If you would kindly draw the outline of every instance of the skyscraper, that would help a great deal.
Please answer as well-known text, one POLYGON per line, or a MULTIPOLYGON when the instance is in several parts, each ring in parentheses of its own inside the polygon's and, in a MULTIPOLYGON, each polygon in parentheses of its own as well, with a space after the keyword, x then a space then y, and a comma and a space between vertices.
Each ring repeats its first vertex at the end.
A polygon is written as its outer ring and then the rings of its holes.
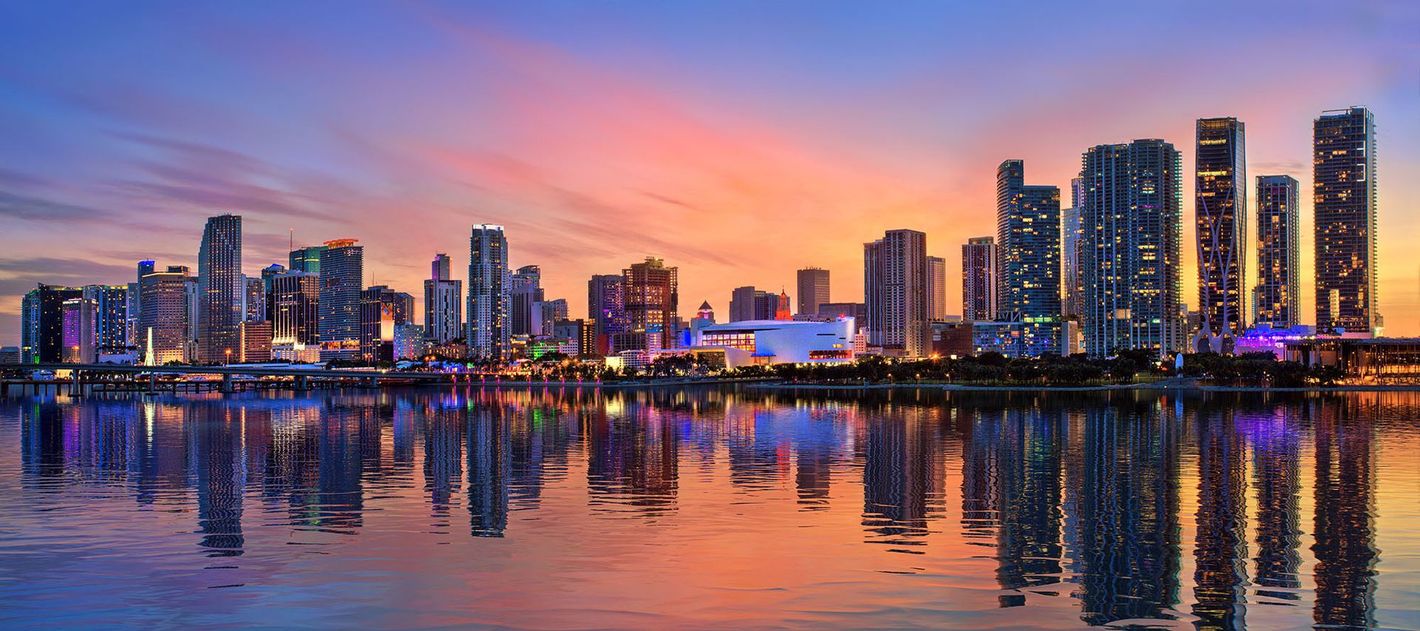
POLYGON ((361 352, 361 312, 363 281, 363 247, 358 245, 356 239, 340 239, 325 242, 324 249, 320 251, 319 268, 320 289, 318 298, 320 355, 321 360, 357 360, 361 352))
POLYGON ((426 338, 437 344, 446 344, 462 336, 462 281, 451 278, 450 257, 444 253, 437 253, 431 264, 431 279, 424 281, 424 327, 426 338))
POLYGON ((962 247, 963 278, 963 296, 962 301, 963 319, 969 321, 994 321, 998 312, 997 287, 996 279, 998 252, 992 236, 970 238, 962 247))
POLYGON ((828 270, 814 267, 797 270, 798 313, 805 315, 817 314, 819 305, 830 302, 830 274, 828 270))
POLYGON ((1180 315, 1181 155, 1170 142, 1150 138, 1125 144, 1097 145, 1082 154, 1083 203, 1081 217, 1083 228, 1081 267, 1084 290, 1083 330, 1088 354, 1105 357, 1127 349, 1150 349, 1162 355, 1183 350, 1184 344, 1180 315))
POLYGON ((1383 322, 1377 310, 1377 249, 1376 146, 1372 113, 1362 106, 1324 112, 1314 123, 1314 177, 1316 305, 1317 332, 1325 333, 1341 330, 1347 333, 1378 334, 1383 322))
POLYGON ((506 359, 510 350, 510 333, 508 248, 503 226, 479 223, 471 228, 466 339, 471 355, 481 359, 499 361, 506 359))
POLYGON ((1198 294, 1202 328, 1196 350, 1231 352, 1231 343, 1246 327, 1247 210, 1245 150, 1245 128, 1242 122, 1230 117, 1197 119, 1196 124, 1195 208, 1198 266, 1198 294))
POLYGON ((376 285, 367 288, 361 292, 361 321, 360 356, 365 361, 391 361, 395 359, 393 348, 396 328, 409 323, 413 310, 414 297, 406 292, 397 292, 384 285, 376 285))
POLYGON ((273 345, 290 347, 294 350, 302 350, 306 346, 316 346, 319 342, 319 299, 321 288, 320 275, 298 271, 289 271, 272 277, 272 299, 273 345))
POLYGON ((140 300, 139 343, 146 365, 163 365, 173 361, 182 362, 188 359, 187 353, 190 310, 189 305, 189 286, 193 284, 188 268, 183 266, 168 266, 165 271, 154 271, 143 276, 140 280, 140 300))
POLYGON ((240 216, 227 214, 208 218, 198 255, 198 282, 197 361, 204 363, 226 362, 229 357, 240 357, 240 337, 239 324, 244 318, 243 309, 245 290, 245 284, 242 272, 242 225, 240 216))
POLYGON ((791 301, 786 291, 781 289, 781 293, 775 297, 776 307, 774 315, 775 320, 787 321, 792 319, 792 314, 790 305, 791 301))
POLYGON ((946 301, 945 259, 940 257, 928 256, 927 260, 928 318, 932 321, 940 321, 945 319, 947 314, 946 301))
POLYGON ((622 277, 618 275, 593 275, 588 282, 588 311, 595 348, 595 352, 605 354, 610 352, 611 342, 614 336, 625 331, 625 316, 623 304, 622 277))
POLYGON ((1060 265, 1061 244, 1059 190, 1056 186, 1024 185, 1022 160, 1006 160, 999 165, 997 175, 998 319, 1005 321, 1022 321, 1022 352, 1029 357, 1060 353, 1061 328, 1060 265))
POLYGON ((249 322, 259 322, 268 320, 266 283, 262 277, 244 277, 243 320, 249 322))
POLYGON ((274 312, 273 279, 274 277, 287 271, 286 267, 280 264, 273 263, 262 269, 261 274, 261 280, 263 284, 263 289, 266 300, 265 307, 265 319, 270 320, 274 320, 274 312))
POLYGON ((1289 328, 1297 325, 1299 316, 1300 254, 1300 236, 1298 203, 1299 187, 1297 180, 1286 175, 1264 175, 1256 177, 1257 234, 1258 252, 1258 278, 1254 299, 1254 322, 1277 328, 1289 328))
POLYGON ((320 246, 310 246, 291 250, 289 254, 288 267, 290 271, 298 271, 315 274, 319 274, 321 270, 321 257, 327 246, 320 246))
POLYGON ((95 309, 96 355, 100 353, 123 353, 129 344, 130 332, 130 320, 128 310, 129 301, 127 285, 90 285, 84 287, 83 296, 92 302, 95 309))
POLYGON ((665 266, 661 258, 647 257, 643 262, 635 263, 624 269, 622 274, 623 300, 629 333, 646 336, 647 349, 673 347, 675 339, 675 325, 678 318, 678 268, 665 266))
POLYGON ((1078 177, 1071 180, 1071 208, 1062 209, 1062 229, 1061 248, 1063 277, 1062 314, 1064 318, 1078 320, 1083 310, 1083 287, 1081 282, 1080 261, 1083 230, 1080 213, 1083 206, 1082 193, 1082 181, 1078 177))
POLYGON ((544 291, 540 284, 541 275, 539 265, 527 265, 519 268, 511 274, 510 291, 511 306, 510 333, 514 335, 541 335, 542 318, 540 312, 540 304, 544 299, 544 291))
POLYGON ((759 292, 752 285, 734 288, 729 304, 729 322, 746 321, 756 319, 756 295, 764 292, 759 292))
POLYGON ((63 359, 65 363, 91 364, 96 362, 98 346, 97 307, 95 300, 82 296, 63 301, 62 312, 63 342, 64 346, 63 359))
POLYGON ((27 293, 22 304, 22 350, 28 348, 31 362, 44 363, 58 363, 64 360, 65 351, 63 330, 64 316, 64 304, 67 300, 82 297, 82 288, 38 284, 37 288, 27 293))
POLYGON ((887 231, 882 239, 864 244, 865 276, 865 298, 869 344, 898 352, 907 357, 923 357, 930 351, 930 333, 927 316, 927 275, 926 234, 919 231, 900 229, 887 231))

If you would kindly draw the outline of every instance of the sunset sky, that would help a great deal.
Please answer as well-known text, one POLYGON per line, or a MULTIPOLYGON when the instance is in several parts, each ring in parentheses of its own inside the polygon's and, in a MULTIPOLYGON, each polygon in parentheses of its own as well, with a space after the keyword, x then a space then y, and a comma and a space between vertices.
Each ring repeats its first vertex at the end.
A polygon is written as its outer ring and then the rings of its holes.
POLYGON ((994 171, 1004 158, 1024 159, 1027 183, 1067 187, 1087 146, 1143 138, 1171 140, 1184 155, 1184 298, 1195 303, 1192 180, 1194 119, 1233 115, 1246 122, 1249 175, 1289 174, 1303 183, 1303 321, 1312 321, 1310 125, 1323 109, 1371 107, 1378 127, 1381 305, 1388 335, 1420 335, 1420 257, 1408 253, 1420 235, 1420 2, 1284 3, 1249 5, 1055 3, 583 2, 560 3, 190 2, 7 2, 0 6, 0 345, 18 344, 20 297, 36 285, 132 282, 137 259, 194 266, 205 217, 228 212, 244 216, 246 273, 286 259, 289 228, 299 245, 352 236, 365 245, 366 284, 386 284, 418 296, 434 252, 447 252, 463 277, 471 223, 505 224, 513 266, 540 264, 548 297, 567 297, 574 318, 586 312, 586 280, 654 254, 680 267, 682 315, 706 299, 723 315, 735 285, 794 290, 794 269, 812 264, 831 269, 833 301, 862 301, 862 244, 895 227, 926 231, 929 253, 947 258, 949 311, 960 313, 960 244, 968 237, 994 233, 994 171))

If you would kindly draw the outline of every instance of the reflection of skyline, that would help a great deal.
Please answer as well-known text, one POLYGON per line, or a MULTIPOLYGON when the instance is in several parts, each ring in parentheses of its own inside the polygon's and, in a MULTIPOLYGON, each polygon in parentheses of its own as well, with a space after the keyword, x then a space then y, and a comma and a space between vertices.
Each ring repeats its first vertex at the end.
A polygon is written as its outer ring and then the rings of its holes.
POLYGON ((684 493, 721 493, 737 502, 785 501, 804 519, 853 513, 866 542, 932 559, 959 544, 992 561, 1000 606, 1032 605, 1039 599, 1075 598, 1087 624, 1194 614, 1201 628, 1241 625, 1263 605, 1311 601, 1316 624, 1375 625, 1376 549, 1373 406, 1355 397, 1240 404, 1226 400, 1118 397, 1104 401, 991 397, 799 399, 720 391, 673 395, 523 392, 359 395, 308 399, 253 399, 236 406, 221 398, 86 401, 80 406, 31 399, 0 409, 18 416, 19 489, 39 502, 56 501, 55 489, 114 484, 136 503, 181 511, 190 501, 193 550, 240 564, 253 548, 252 530, 275 520, 291 532, 354 537, 378 527, 370 519, 396 489, 411 488, 422 503, 415 531, 467 537, 515 537, 532 532, 540 511, 585 498, 592 517, 644 516, 648 527, 669 527, 688 515, 684 493), (1185 515, 1193 515, 1192 572, 1183 577, 1180 534, 1185 515), (1315 545, 1303 550, 1303 493, 1313 494, 1315 545), (1181 501, 1183 482, 1197 485, 1197 500, 1181 501), (1305 592, 1304 568, 1310 568, 1316 593, 1305 592), (468 530, 451 525, 467 510, 468 530))

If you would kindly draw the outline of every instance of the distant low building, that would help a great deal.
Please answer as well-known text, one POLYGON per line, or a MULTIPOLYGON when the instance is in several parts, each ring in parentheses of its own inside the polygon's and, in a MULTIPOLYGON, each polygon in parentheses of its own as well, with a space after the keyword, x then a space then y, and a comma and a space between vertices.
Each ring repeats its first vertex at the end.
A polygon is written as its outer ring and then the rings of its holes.
POLYGON ((850 317, 828 322, 815 322, 784 320, 752 320, 710 325, 699 329, 692 340, 692 350, 723 349, 726 366, 733 368, 749 365, 765 365, 791 363, 829 363, 851 361, 854 357, 855 320, 850 317))
POLYGON ((9 365, 21 363, 22 356, 20 347, 15 346, 0 347, 0 365, 9 365))
POLYGON ((1024 336, 1024 326, 1023 322, 1007 321, 978 321, 972 323, 972 338, 973 354, 998 353, 1010 358, 1022 357, 1025 353, 1024 336))
POLYGON ((1285 343, 1285 360, 1298 362, 1310 367, 1333 367, 1341 369, 1347 378, 1367 383, 1406 384, 1420 383, 1420 338, 1381 338, 1321 337, 1285 343))

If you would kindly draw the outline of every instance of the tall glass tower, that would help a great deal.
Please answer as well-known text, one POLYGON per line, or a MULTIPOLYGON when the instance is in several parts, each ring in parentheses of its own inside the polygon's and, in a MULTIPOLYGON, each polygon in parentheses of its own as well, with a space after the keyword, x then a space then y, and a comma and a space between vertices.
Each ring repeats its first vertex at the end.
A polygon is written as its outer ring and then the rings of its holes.
POLYGON ((1297 180, 1286 175, 1265 175, 1256 177, 1257 232, 1258 252, 1258 278, 1254 298, 1254 322, 1276 328, 1289 328, 1298 325, 1299 310, 1300 240, 1298 201, 1299 187, 1297 180))
POLYGON ((1246 329, 1247 209, 1247 184, 1245 160, 1245 128, 1241 121, 1230 117, 1197 119, 1196 124, 1195 209, 1198 267, 1198 291, 1201 326, 1196 350, 1231 352, 1231 343, 1246 329))
POLYGON ((363 283, 363 249, 354 238, 326 241, 320 253, 318 310, 319 316, 318 333, 321 347, 320 356, 322 360, 356 360, 361 355, 361 310, 363 283))
POLYGON ((245 279, 242 274, 242 225, 240 216, 227 214, 208 219, 198 255, 197 356, 199 363, 223 363, 241 356, 240 332, 239 327, 244 318, 245 279))
POLYGON ((482 359, 500 361, 506 358, 510 350, 510 272, 508 266, 508 249, 503 226, 479 223, 471 228, 466 339, 471 356, 482 359))
POLYGON ((1029 357, 1060 353, 1061 323, 1061 260, 1060 203, 1058 186, 1024 185, 1022 160, 1006 160, 999 165, 997 172, 997 272, 998 320, 1023 322, 1022 352, 1029 357))
POLYGON ((1344 110, 1327 111, 1314 121, 1314 179, 1316 304, 1316 320, 1318 333, 1347 332, 1378 335, 1383 323, 1377 309, 1377 244, 1376 151, 1373 116, 1365 107, 1354 107, 1344 110))

